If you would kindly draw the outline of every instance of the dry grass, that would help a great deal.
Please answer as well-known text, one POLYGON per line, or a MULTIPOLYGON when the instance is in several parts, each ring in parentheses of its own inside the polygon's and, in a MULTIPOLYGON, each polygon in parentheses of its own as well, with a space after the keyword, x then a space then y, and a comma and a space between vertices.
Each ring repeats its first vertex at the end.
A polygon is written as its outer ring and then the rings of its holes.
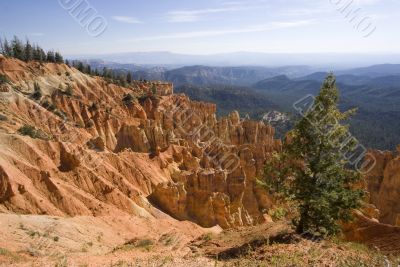
POLYGON ((357 243, 332 241, 327 241, 315 242, 308 240, 303 240, 298 243, 292 244, 278 244, 268 245, 249 251, 249 253, 239 258, 218 262, 218 266, 252 266, 307 267, 311 266, 342 267, 367 267, 398 266, 400 263, 400 256, 386 256, 378 251, 357 243), (389 261, 392 265, 386 265, 389 261))

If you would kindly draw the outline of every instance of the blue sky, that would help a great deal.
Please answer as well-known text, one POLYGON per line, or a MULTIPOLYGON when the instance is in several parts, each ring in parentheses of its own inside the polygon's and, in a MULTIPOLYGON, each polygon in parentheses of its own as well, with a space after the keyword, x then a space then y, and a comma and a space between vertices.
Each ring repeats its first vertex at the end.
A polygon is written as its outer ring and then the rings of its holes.
POLYGON ((394 0, 245 0, 203 0, 199 1, 177 0, 121 0, 115 1, 101 0, 0 0, 0 35, 8 37, 15 35, 28 38, 47 48, 57 49, 67 55, 90 54, 105 54, 123 52, 152 51, 168 51, 187 54, 209 54, 242 51, 296 53, 323 53, 327 52, 342 53, 400 53, 400 36, 398 30, 400 23, 400 1, 394 0), (83 1, 96 12, 94 16, 101 16, 107 24, 105 31, 97 37, 91 36, 84 25, 64 8, 62 3, 78 4, 83 1))

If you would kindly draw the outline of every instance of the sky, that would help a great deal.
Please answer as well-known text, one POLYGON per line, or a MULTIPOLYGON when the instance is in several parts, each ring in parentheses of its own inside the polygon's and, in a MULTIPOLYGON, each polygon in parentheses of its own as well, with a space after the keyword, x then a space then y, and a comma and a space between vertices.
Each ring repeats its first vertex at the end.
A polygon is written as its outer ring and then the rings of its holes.
POLYGON ((14 35, 32 40, 47 49, 56 49, 66 55, 105 54, 129 52, 167 51, 184 54, 216 54, 242 51, 276 53, 345 53, 400 54, 400 35, 398 29, 400 22, 400 1, 396 0, 211 0, 192 1, 188 0, 121 0, 115 1, 101 0, 0 0, 0 36, 10 38, 14 35))

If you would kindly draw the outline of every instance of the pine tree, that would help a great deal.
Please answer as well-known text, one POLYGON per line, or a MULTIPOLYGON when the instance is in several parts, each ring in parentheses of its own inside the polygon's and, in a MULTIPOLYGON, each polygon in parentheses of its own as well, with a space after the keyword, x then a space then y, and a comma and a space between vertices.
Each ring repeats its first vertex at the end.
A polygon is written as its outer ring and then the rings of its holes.
POLYGON ((90 75, 92 74, 92 70, 90 65, 88 65, 90 64, 86 65, 85 72, 86 73, 90 75))
POLYGON ((33 59, 40 62, 43 62, 47 60, 47 58, 46 54, 43 49, 36 45, 35 46, 33 50, 33 59))
POLYGON ((48 51, 47 54, 46 61, 49 62, 53 63, 57 62, 55 60, 55 55, 53 51, 48 51))
POLYGON ((30 40, 27 40, 24 48, 24 61, 28 62, 29 61, 33 60, 33 48, 29 41, 30 40))
POLYGON ((23 60, 24 60, 24 49, 21 41, 15 36, 14 37, 11 44, 12 50, 12 56, 18 59, 23 60))
POLYGON ((6 38, 4 41, 4 54, 8 57, 12 57, 12 49, 8 41, 7 40, 6 38))
POLYGON ((79 60, 76 64, 76 68, 81 72, 84 72, 84 64, 80 61, 79 60))
POLYGON ((128 72, 126 79, 127 83, 130 84, 132 83, 132 73, 130 72, 128 72))
POLYGON ((64 61, 64 60, 62 56, 59 52, 56 52, 55 55, 55 62, 60 64, 65 62, 64 61))
POLYGON ((356 144, 354 139, 349 139, 348 126, 340 123, 349 118, 356 110, 351 110, 344 113, 339 111, 338 106, 339 95, 335 82, 335 77, 331 74, 325 80, 322 87, 311 108, 305 112, 303 117, 296 125, 293 131, 289 133, 282 153, 276 154, 269 159, 266 165, 263 185, 280 196, 288 197, 298 205, 299 217, 296 223, 298 233, 330 235, 337 234, 340 230, 339 222, 351 220, 352 210, 360 207, 363 194, 363 191, 354 187, 360 178, 360 174, 355 171, 346 168, 348 162, 343 158, 343 153, 354 151, 356 144))

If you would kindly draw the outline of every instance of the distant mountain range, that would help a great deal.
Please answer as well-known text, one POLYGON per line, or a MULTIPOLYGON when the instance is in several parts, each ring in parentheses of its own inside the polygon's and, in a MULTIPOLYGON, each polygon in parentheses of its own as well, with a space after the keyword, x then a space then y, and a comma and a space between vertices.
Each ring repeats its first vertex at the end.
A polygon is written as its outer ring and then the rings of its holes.
POLYGON ((361 54, 319 53, 305 53, 301 54, 244 52, 224 53, 220 54, 198 55, 180 54, 162 51, 157 52, 134 52, 98 55, 71 55, 67 58, 82 59, 99 59, 126 64, 131 64, 159 66, 166 66, 179 67, 193 65, 222 66, 267 66, 304 65, 321 66, 330 70, 338 70, 342 68, 350 68, 385 63, 396 63, 400 62, 400 54, 361 54))
POLYGON ((208 85, 222 84, 237 85, 242 85, 249 86, 261 80, 283 74, 289 77, 298 77, 313 73, 316 69, 311 67, 302 65, 294 66, 272 67, 249 66, 227 67, 218 67, 198 65, 173 68, 170 66, 155 66, 131 64, 123 64, 101 60, 86 60, 83 62, 90 64, 92 68, 96 68, 101 70, 105 67, 114 69, 123 73, 130 72, 133 74, 133 78, 137 79, 156 80, 164 80, 172 82, 177 86, 185 84, 208 85))
MULTIPOLYGON (((351 130, 362 144, 368 147, 393 150, 400 140, 400 71, 396 75, 394 71, 399 65, 391 66, 383 65, 388 72, 380 72, 379 66, 364 68, 359 72, 355 71, 354 73, 372 76, 359 76, 352 74, 343 74, 337 76, 337 85, 340 90, 341 96, 341 102, 340 106, 344 110, 356 107, 358 110, 356 115, 351 119, 351 130), (386 76, 377 76, 379 72, 386 76)), ((265 79, 255 84, 251 87, 269 98, 269 101, 279 105, 282 110, 295 113, 292 106, 296 101, 309 94, 317 95, 323 80, 327 73, 315 73, 296 79, 291 79, 283 75, 265 79)))

